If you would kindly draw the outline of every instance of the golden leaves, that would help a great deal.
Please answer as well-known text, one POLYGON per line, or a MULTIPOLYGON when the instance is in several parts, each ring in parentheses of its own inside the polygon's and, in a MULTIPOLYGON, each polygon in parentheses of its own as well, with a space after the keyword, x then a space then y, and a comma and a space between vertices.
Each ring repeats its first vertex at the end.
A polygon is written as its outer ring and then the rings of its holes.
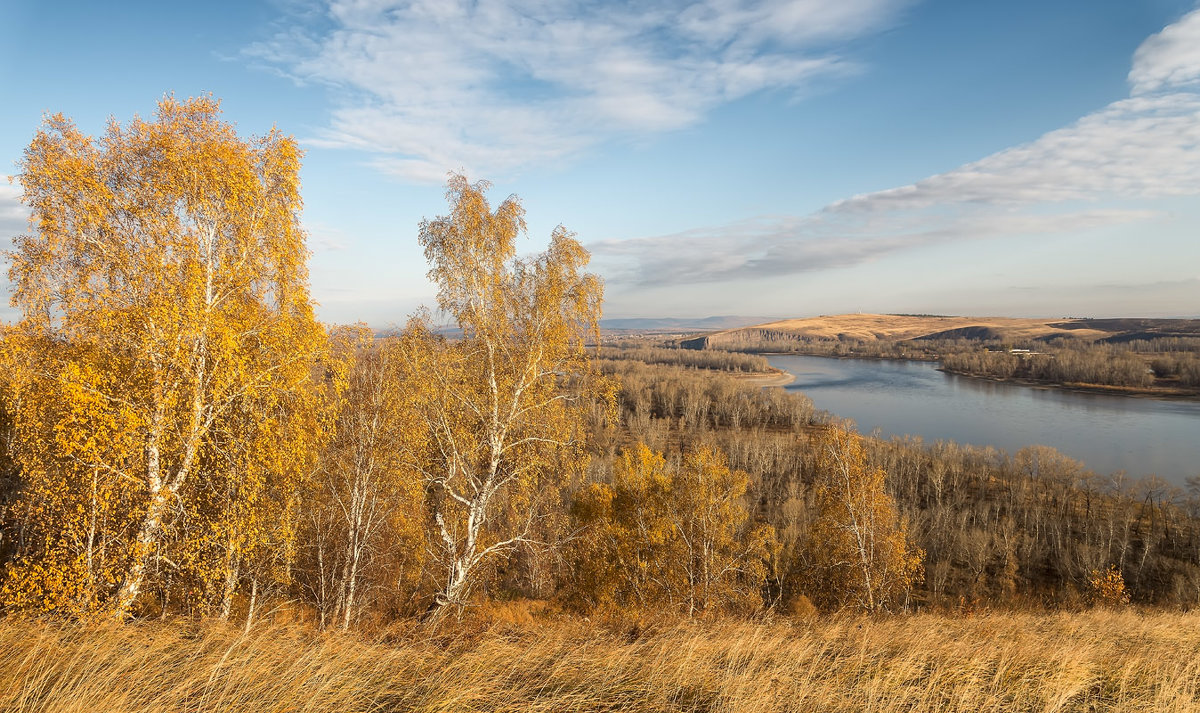
POLYGON ((153 118, 110 123, 102 137, 92 140, 61 115, 49 117, 26 150, 20 175, 34 230, 16 241, 10 274, 22 320, 4 346, 10 361, 23 364, 19 427, 14 452, 34 492, 46 493, 34 507, 61 513, 62 518, 30 517, 32 537, 23 555, 27 572, 42 572, 39 561, 86 561, 71 583, 54 579, 56 589, 88 588, 96 606, 114 595, 113 584, 122 586, 116 607, 127 610, 140 591, 150 558, 223 530, 224 560, 237 559, 254 544, 292 536, 283 502, 305 470, 313 443, 295 425, 312 405, 306 393, 311 368, 324 346, 324 332, 314 320, 307 285, 305 236, 299 224, 299 151, 292 139, 277 132, 245 141, 220 116, 220 103, 211 97, 182 100, 166 97, 153 118), (101 548, 115 575, 97 564, 101 548), (187 527, 173 529, 171 518, 180 519, 187 527))
POLYGON ((667 605, 691 614, 732 609, 753 610, 761 605, 761 590, 768 573, 767 561, 774 548, 774 531, 768 526, 750 526, 743 497, 749 481, 746 473, 730 469, 722 452, 705 446, 686 454, 678 464, 669 464, 663 455, 640 443, 620 454, 614 466, 611 484, 593 483, 576 495, 571 512, 582 530, 571 550, 574 602, 586 608, 614 604, 648 607, 667 605))
POLYGON ((815 492, 816 518, 807 533, 806 551, 802 553, 801 576, 805 583, 805 594, 827 608, 853 607, 874 611, 899 606, 921 576, 924 553, 908 544, 905 524, 901 521, 891 498, 886 491, 884 470, 868 465, 862 436, 835 425, 815 440, 817 452, 815 492))
POLYGON ((439 284, 438 304, 461 328, 461 338, 450 340, 434 335, 422 320, 413 320, 399 344, 413 381, 426 384, 418 401, 430 454, 419 466, 431 488, 439 560, 449 574, 439 602, 461 604, 484 560, 505 554, 531 537, 531 531, 544 516, 544 502, 568 474, 586 462, 579 441, 581 387, 595 376, 584 349, 585 336, 597 328, 602 287, 597 279, 584 272, 588 254, 566 230, 555 230, 549 250, 528 259, 515 259, 515 239, 525 228, 524 211, 518 199, 510 197, 493 210, 484 195, 489 186, 455 174, 447 185, 450 214, 421 222, 419 238, 431 267, 429 277, 439 284))

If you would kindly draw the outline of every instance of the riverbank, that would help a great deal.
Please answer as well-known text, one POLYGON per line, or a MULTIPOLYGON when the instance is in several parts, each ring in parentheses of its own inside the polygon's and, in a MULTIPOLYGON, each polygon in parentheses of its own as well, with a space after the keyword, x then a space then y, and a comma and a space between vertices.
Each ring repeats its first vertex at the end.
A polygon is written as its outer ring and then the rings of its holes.
POLYGON ((814 351, 789 351, 785 352, 753 352, 763 357, 784 356, 800 356, 863 361, 938 363, 937 370, 945 373, 984 381, 1080 393, 1089 393, 1180 401, 1200 401, 1200 389, 1185 387, 1134 387, 1074 382, 1056 382, 1014 377, 1000 377, 951 369, 942 366, 939 357, 839 354, 831 354, 814 351))
POLYGON ((725 374, 744 383, 762 387, 775 387, 784 386, 795 381, 796 377, 792 374, 777 368, 772 367, 767 372, 749 373, 725 372, 725 374))
POLYGON ((782 388, 803 392, 818 409, 855 421, 864 434, 879 428, 884 437, 915 435, 931 443, 939 440, 991 447, 1013 454, 1032 444, 1051 446, 1101 475, 1124 470, 1131 478, 1154 474, 1182 487, 1186 479, 1200 474, 1200 399, 1132 397, 1128 394, 1037 384, 1020 384, 952 375, 939 370, 937 364, 902 360, 835 359, 815 356, 782 355, 770 357, 772 366, 796 375, 796 381, 782 388))
POLYGON ((938 366, 938 371, 952 375, 999 383, 1019 385, 1034 388, 1050 389, 1080 393, 1089 393, 1169 400, 1190 401, 1200 401, 1200 389, 1160 387, 1133 387, 1097 384, 1066 382, 1053 382, 1011 377, 999 377, 983 374, 976 374, 938 366))

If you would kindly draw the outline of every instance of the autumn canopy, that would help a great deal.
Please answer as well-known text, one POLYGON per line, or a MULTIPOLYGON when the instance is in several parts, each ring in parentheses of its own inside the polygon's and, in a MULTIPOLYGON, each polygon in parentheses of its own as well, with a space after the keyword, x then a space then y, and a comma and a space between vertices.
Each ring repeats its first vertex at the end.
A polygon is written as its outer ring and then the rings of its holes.
MULTIPOLYGON (((328 327, 317 322, 308 286, 306 237, 300 221, 300 152, 294 140, 274 129, 263 137, 241 138, 210 97, 180 101, 168 96, 152 118, 110 123, 101 137, 88 137, 63 116, 48 117, 26 151, 18 175, 31 213, 30 233, 15 240, 10 275, 20 320, 3 331, 0 422, 4 483, 0 514, 3 607, 83 619, 186 613, 244 618, 247 627, 265 602, 298 607, 323 626, 415 615, 430 625, 489 597, 548 598, 575 609, 667 607, 690 616, 759 611, 788 595, 784 580, 800 567, 840 584, 824 602, 873 610, 901 604, 919 569, 878 471, 865 466, 858 437, 837 430, 821 455, 820 512, 809 549, 834 559, 797 559, 795 547, 785 551, 774 526, 751 514, 753 480, 704 436, 684 445, 684 433, 702 413, 687 406, 678 420, 679 446, 671 456, 631 439, 616 409, 622 383, 595 357, 603 284, 587 267, 590 255, 570 231, 557 227, 543 253, 521 257, 516 240, 525 232, 524 208, 515 196, 491 207, 487 183, 452 174, 447 185, 448 214, 421 222, 417 232, 438 291, 436 312, 418 312, 401 331, 377 334, 363 325, 328 327)), ((672 427, 675 412, 662 405, 657 412, 672 427)), ((745 394, 727 404, 742 413, 745 394)))

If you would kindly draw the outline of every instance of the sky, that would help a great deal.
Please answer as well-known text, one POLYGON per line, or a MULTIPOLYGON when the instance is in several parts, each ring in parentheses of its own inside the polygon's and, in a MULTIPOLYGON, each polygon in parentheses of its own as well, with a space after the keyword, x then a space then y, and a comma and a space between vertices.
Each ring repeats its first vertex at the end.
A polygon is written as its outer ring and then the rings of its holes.
MULTIPOLYGON (((416 236, 420 220, 446 213, 444 183, 451 170, 492 182, 492 205, 515 193, 526 207, 529 230, 519 249, 538 252, 558 224, 576 232, 606 283, 605 317, 802 316, 855 312, 1030 316, 1200 317, 1200 4, 1195 0, 758 0, 473 0, 277 0, 195 3, 8 0, 0 4, 0 176, 18 173, 22 154, 46 113, 62 112, 96 135, 108 120, 152 115, 160 97, 214 94, 241 135, 260 135, 275 126, 296 137, 306 152, 302 176, 313 296, 325 321, 395 325, 435 295, 416 236)), ((18 181, 0 181, 0 241, 29 230, 18 181)))

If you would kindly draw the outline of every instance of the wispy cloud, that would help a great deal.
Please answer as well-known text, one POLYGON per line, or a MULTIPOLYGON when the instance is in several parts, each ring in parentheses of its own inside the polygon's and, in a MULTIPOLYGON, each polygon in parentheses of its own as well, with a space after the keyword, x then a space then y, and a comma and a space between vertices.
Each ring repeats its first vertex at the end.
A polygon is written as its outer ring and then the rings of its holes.
POLYGON ((842 213, 883 210, 918 209, 951 204, 1005 205, 1016 206, 1115 197, 1130 199, 1189 195, 1200 191, 1200 95, 1188 92, 1141 95, 1118 101, 1062 129, 1051 132, 1030 143, 1013 148, 910 185, 855 197, 831 205, 827 210, 842 213))
POLYGON ((353 241, 343 230, 323 223, 305 220, 304 228, 308 234, 308 246, 316 253, 330 252, 338 252, 346 249, 353 241))
POLYGON ((901 251, 970 239, 977 240, 1013 235, 1057 234, 1149 219, 1159 214, 1151 210, 1083 210, 1042 215, 998 212, 961 214, 932 220, 927 216, 896 212, 846 218, 826 211, 800 218, 770 217, 670 235, 620 241, 601 241, 589 245, 607 279, 617 285, 636 286, 689 284, 803 273, 853 266, 901 251))
POLYGON ((691 126, 716 106, 762 90, 799 90, 814 79, 855 72, 855 64, 836 51, 838 42, 881 28, 912 0, 732 0, 613 2, 522 0, 331 0, 323 22, 290 27, 246 52, 283 69, 299 80, 329 83, 343 98, 328 127, 311 140, 316 145, 359 148, 378 153, 377 167, 414 180, 442 181, 447 170, 462 168, 488 174, 565 160, 606 140, 691 126))
POLYGON ((0 245, 7 249, 12 238, 28 231, 28 209, 20 203, 21 189, 19 184, 15 181, 9 183, 4 176, 0 176, 0 245))
POLYGON ((1200 10, 1196 10, 1145 41, 1135 53, 1133 66, 1129 75, 1129 80, 1135 94, 1139 94, 1200 83, 1200 10))
POLYGON ((1131 95, 1035 140, 915 183, 838 201, 813 214, 800 217, 769 217, 674 235, 592 244, 600 264, 607 266, 616 282, 671 284, 793 273, 848 266, 901 250, 945 242, 1013 235, 1057 234, 1151 218, 1160 214, 1148 209, 1093 209, 1089 203, 1134 201, 1200 194, 1200 96, 1192 85, 1200 75, 1200 9, 1145 41, 1135 55, 1131 74, 1131 95))
MULTIPOLYGON (((4 253, 12 249, 12 239, 29 231, 28 221, 29 211, 19 202, 22 190, 18 181, 9 182, 5 176, 0 175, 0 285, 7 285, 7 272, 11 262, 4 253)), ((0 289, 0 320, 7 321, 15 320, 18 316, 17 312, 9 306, 7 291, 0 289)))

